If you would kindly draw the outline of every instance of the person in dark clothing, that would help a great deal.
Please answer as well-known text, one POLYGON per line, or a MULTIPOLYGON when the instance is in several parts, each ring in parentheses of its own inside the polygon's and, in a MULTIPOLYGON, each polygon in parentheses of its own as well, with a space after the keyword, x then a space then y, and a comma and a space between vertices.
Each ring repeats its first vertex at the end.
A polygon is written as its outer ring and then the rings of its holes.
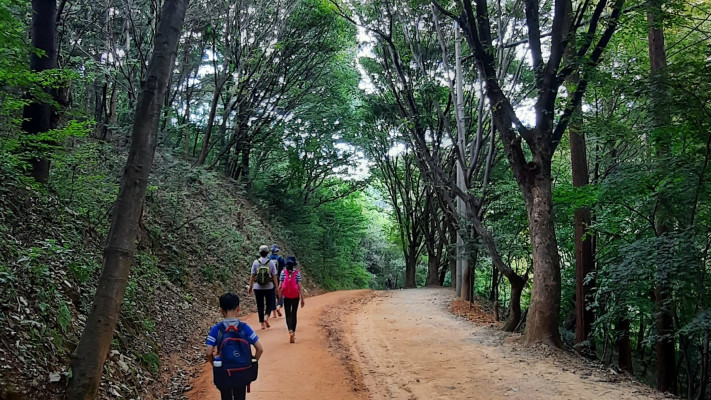
MULTIPOLYGON (((278 254, 280 250, 279 246, 276 244, 271 245, 271 254, 269 255, 269 259, 275 262, 277 267, 277 276, 280 276, 285 266, 285 260, 282 256, 278 254)), ((276 306, 273 312, 272 318, 276 318, 278 314, 280 318, 282 316, 281 309, 283 306, 283 298, 276 299, 276 292, 275 294, 275 300, 276 306)))
POLYGON ((295 269, 297 262, 294 256, 289 256, 286 260, 286 266, 280 275, 280 279, 284 304, 286 322, 289 333, 289 339, 290 343, 295 343, 295 334, 297 322, 297 314, 299 302, 303 308, 305 304, 302 283, 302 276, 299 270, 295 269))

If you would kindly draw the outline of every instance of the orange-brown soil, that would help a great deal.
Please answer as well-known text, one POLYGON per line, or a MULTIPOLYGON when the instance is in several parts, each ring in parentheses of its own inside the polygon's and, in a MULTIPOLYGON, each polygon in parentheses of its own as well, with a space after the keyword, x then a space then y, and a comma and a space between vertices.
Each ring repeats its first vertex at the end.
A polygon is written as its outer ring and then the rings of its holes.
MULTIPOLYGON (((372 399, 453 399, 532 399, 605 399, 614 400, 637 399, 661 399, 665 396, 623 374, 616 373, 561 350, 544 347, 522 347, 519 336, 500 332, 495 322, 478 309, 474 310, 474 322, 467 319, 468 310, 455 303, 450 313, 450 306, 454 297, 450 289, 423 289, 380 292, 360 291, 335 292, 306 299, 306 308, 299 309, 296 344, 289 344, 284 318, 271 319, 272 328, 257 331, 266 350, 260 362, 260 376, 247 396, 248 400, 287 399, 291 400, 372 399)), ((206 364, 188 396, 191 400, 220 399, 212 383, 211 368, 206 364)), ((259 327, 256 316, 251 314, 244 319, 254 327, 259 327)))

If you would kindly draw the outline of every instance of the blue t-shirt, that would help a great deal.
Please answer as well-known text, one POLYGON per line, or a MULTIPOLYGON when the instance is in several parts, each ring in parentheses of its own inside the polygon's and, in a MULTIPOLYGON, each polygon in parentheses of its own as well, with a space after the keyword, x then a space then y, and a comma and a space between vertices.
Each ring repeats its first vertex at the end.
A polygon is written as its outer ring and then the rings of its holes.
POLYGON ((272 253, 269 257, 269 259, 275 261, 277 264, 277 271, 279 275, 285 267, 285 259, 281 256, 277 254, 272 253))
MULTIPOLYGON (((219 326, 224 322, 233 322, 238 323, 240 319, 234 318, 230 318, 222 321, 214 325, 211 329, 207 337, 206 345, 211 346, 215 346, 216 342, 219 332, 219 326)), ((257 335, 249 325, 245 323, 243 329, 247 338, 247 342, 251 345, 255 344, 259 340, 257 335)))

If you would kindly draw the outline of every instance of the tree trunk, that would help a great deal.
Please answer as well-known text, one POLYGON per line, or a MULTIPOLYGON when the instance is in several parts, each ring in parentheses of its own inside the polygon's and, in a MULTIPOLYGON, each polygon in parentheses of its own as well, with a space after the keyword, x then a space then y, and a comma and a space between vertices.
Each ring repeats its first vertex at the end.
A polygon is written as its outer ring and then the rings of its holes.
POLYGON ((646 327, 644 323, 644 316, 640 314, 640 319, 639 328, 637 336, 637 345, 636 350, 637 356, 640 360, 644 360, 645 348, 644 343, 646 327))
POLYGON ((184 142, 183 157, 186 161, 189 157, 190 145, 190 104, 191 98, 190 79, 190 75, 189 73, 185 83, 186 87, 185 100, 186 103, 185 107, 184 120, 183 122, 185 126, 184 129, 184 142))
POLYGON ((476 212, 472 210, 469 218, 473 225, 474 229, 486 246, 493 263, 499 270, 509 281, 511 288, 511 295, 509 319, 504 327, 513 331, 518 325, 522 316, 520 305, 521 294, 529 277, 519 275, 509 266, 504 263, 496 248, 493 237, 490 232, 486 229, 478 218, 476 212))
POLYGON ((446 275, 449 270, 449 263, 445 265, 442 265, 439 271, 439 280, 438 282, 439 286, 444 286, 445 278, 446 280, 446 275))
POLYGON ((441 224, 438 230, 438 237, 436 254, 437 264, 437 270, 435 274, 435 285, 439 286, 443 286, 444 275, 445 275, 447 268, 444 262, 447 244, 446 233, 446 217, 443 216, 438 223, 441 224))
POLYGON ((246 189, 249 190, 250 184, 250 167, 251 147, 251 143, 245 140, 242 150, 241 165, 240 169, 241 173, 236 179, 243 183, 246 189))
MULTIPOLYGON (((588 228, 591 222, 591 215, 590 208, 577 208, 574 213, 575 233, 576 283, 576 294, 575 298, 576 310, 576 344, 584 343, 588 338, 592 330, 592 324, 594 321, 594 313, 588 306, 588 302, 592 294, 592 290, 593 286, 592 281, 586 282, 587 276, 594 271, 594 259, 592 245, 592 241, 588 228)), ((578 345, 578 352, 582 350, 578 345)))
POLYGON ((696 400, 700 400, 705 398, 706 390, 708 383, 708 377, 709 355, 709 332, 707 329, 704 333, 701 352, 701 371, 700 376, 699 391, 697 395, 696 400))
POLYGON ((455 224, 450 221, 449 228, 449 232, 450 246, 448 247, 450 279, 450 287, 456 288, 457 259, 456 246, 458 236, 457 231, 455 224))
MULTIPOLYGON (((231 161, 226 164, 227 168, 227 172, 229 176, 236 180, 241 174, 241 164, 239 158, 241 153, 243 141, 239 136, 235 140, 235 144, 234 157, 231 161)), ((239 134, 239 130, 235 131, 235 135, 239 134)))
POLYGON ((496 266, 492 265, 492 271, 491 286, 489 296, 489 300, 493 302, 498 300, 498 283, 499 275, 498 277, 499 272, 496 266))
POLYGON ((223 84, 218 85, 213 94, 208 119, 203 138, 201 149, 196 165, 202 165, 205 163, 208 153, 210 145, 211 135, 216 114, 217 108, 219 101, 221 89, 223 84))
MULTIPOLYGON (((476 268, 478 260, 478 249, 474 248, 471 254, 468 271, 466 285, 467 283, 466 290, 467 297, 462 300, 473 302, 475 293, 474 290, 476 278, 476 268)), ((470 236, 474 237, 474 233, 470 236)))
POLYGON ((114 80, 112 83, 108 111, 105 137, 110 139, 114 132, 114 128, 117 124, 118 120, 117 109, 117 82, 114 80))
POLYGON ((104 254, 103 270, 99 281, 91 310, 78 346, 73 354, 71 363, 72 377, 68 390, 68 399, 73 400, 95 399, 99 388, 103 366, 111 345, 113 334, 118 320, 131 266, 134 256, 138 225, 142 213, 147 185, 155 151, 159 118, 169 76, 176 56, 178 40, 182 29, 187 0, 166 0, 163 6, 159 28, 156 33, 153 52, 137 106, 129 155, 123 175, 104 254))
POLYGON ((533 164, 537 166, 536 170, 527 172, 531 175, 521 184, 528 215, 528 224, 532 249, 534 276, 534 281, 527 321, 525 335, 526 344, 544 343, 554 346, 561 346, 559 327, 558 328, 561 287, 560 262, 553 221, 552 205, 551 170, 550 151, 535 151, 533 164), (544 156, 536 156, 543 152, 544 156))
POLYGON ((230 168, 230 175, 234 180, 239 181, 245 174, 244 170, 245 165, 249 168, 249 160, 245 161, 241 160, 245 156, 245 151, 249 146, 248 140, 249 128, 247 125, 247 118, 239 111, 237 117, 237 123, 234 135, 235 150, 234 153, 234 159, 230 168))
MULTIPOLYGON (((591 223, 591 210, 585 206, 574 210, 575 270, 575 280, 576 284, 575 299, 576 337, 577 351, 581 353, 584 349, 579 345, 586 341, 592 330, 592 324, 594 320, 594 312, 586 306, 592 292, 592 282, 585 282, 587 276, 594 271, 594 265, 593 242, 591 233, 588 229, 591 223)), ((573 186, 577 188, 586 187, 589 183, 589 174, 586 150, 586 140, 582 128, 582 107, 578 106, 569 126, 570 142, 570 152, 573 186)), ((576 86, 580 83, 576 73, 569 81, 576 86)))
POLYGON ((655 326, 658 336, 656 344, 657 366, 657 389, 664 392, 667 391, 674 393, 676 392, 676 357, 673 322, 673 316, 668 303, 669 295, 669 288, 665 285, 659 284, 655 291, 655 307, 657 311, 655 326))
MULTIPOLYGON (((474 248, 471 253, 467 257, 467 268, 463 272, 462 289, 461 300, 466 301, 473 301, 474 297, 473 295, 473 291, 475 279, 475 269, 477 261, 478 255, 476 248, 474 248)), ((474 235, 470 233, 470 238, 474 239, 474 235)))
POLYGON ((503 330, 509 332, 513 332, 519 324, 522 316, 521 306, 520 304, 522 292, 527 280, 517 275, 512 275, 509 279, 511 290, 511 294, 508 317, 502 329, 503 330))
POLYGON ((107 83, 102 83, 97 80, 94 84, 94 94, 95 98, 94 115, 94 120, 96 123, 93 133, 94 138, 100 139, 104 139, 104 112, 106 107, 107 87, 107 83))
POLYGON ((405 279, 405 288, 416 288, 416 278, 417 256, 417 250, 413 244, 409 244, 407 248, 406 260, 405 279))
POLYGON ((624 317, 620 317, 617 322, 617 336, 618 360, 619 368, 624 371, 631 373, 633 373, 632 352, 630 337, 630 322, 628 318, 624 317))
MULTIPOLYGON (((457 131, 457 147, 460 154, 466 154, 466 122, 464 119, 464 110, 463 79, 461 55, 461 46, 460 29, 455 25, 454 31, 455 35, 455 115, 457 131)), ((469 267, 467 253, 467 247, 463 237, 460 234, 457 240, 457 258, 458 262, 457 281, 457 286, 456 291, 462 300, 469 300, 468 290, 464 289, 469 285, 469 267)), ((467 180, 465 174, 465 167, 459 159, 456 164, 456 171, 457 187, 465 192, 468 190, 467 180)), ((465 201, 457 195, 456 204, 459 218, 464 218, 466 211, 465 201)), ((461 231, 465 225, 459 223, 459 230, 461 231)))
POLYGON ((468 253, 467 255, 465 252, 463 255, 464 259, 462 261, 462 271, 461 292, 460 299, 464 301, 471 301, 471 267, 468 253))
MULTIPOLYGON (((676 358, 673 319, 670 302, 672 293, 668 271, 660 260, 657 266, 655 289, 655 296, 656 318, 655 327, 659 338, 656 343, 657 365, 657 388, 661 391, 676 392, 676 358)), ((669 123, 668 113, 663 106, 668 90, 658 82, 666 75, 667 64, 664 33, 661 19, 662 13, 661 0, 652 0, 649 4, 649 8, 647 16, 649 27, 648 37, 652 86, 652 115, 653 129, 664 129, 669 123)), ((660 192, 658 201, 659 206, 655 221, 657 237, 662 237, 671 230, 670 214, 666 204, 666 193, 660 192)), ((657 156, 662 160, 670 155, 670 145, 668 135, 659 131, 656 135, 657 156)))
MULTIPOLYGON (((463 292, 464 280, 464 271, 468 269, 468 265, 466 257, 465 248, 466 248, 464 239, 460 233, 458 228, 457 236, 456 253, 456 275, 454 280, 455 284, 456 292, 457 296, 461 297, 463 292)), ((460 223, 459 226, 463 226, 460 223)), ((459 197, 457 201, 459 202, 459 197)), ((459 209, 459 205, 457 208, 459 209)))
POLYGON ((437 194, 434 189, 429 189, 425 197, 425 211, 422 224, 425 244, 427 249, 428 259, 428 271, 425 286, 439 286, 439 270, 443 248, 443 243, 445 239, 439 233, 443 232, 442 226, 446 222, 441 218, 439 218, 436 200, 437 194))
POLYGON ((430 255, 428 259, 428 274, 426 282, 426 286, 439 286, 439 273, 438 275, 440 261, 439 258, 434 257, 434 255, 430 255))
MULTIPOLYGON (((31 35, 33 47, 44 52, 41 56, 33 51, 30 56, 30 68, 34 73, 56 68, 57 58, 56 0, 32 0, 32 24, 31 35)), ((24 107, 22 128, 27 134, 34 135, 50 131, 52 128, 53 112, 51 104, 41 103, 33 98, 30 103, 24 107)), ((32 177, 38 182, 47 183, 49 179, 50 161, 46 154, 41 154, 42 150, 38 149, 30 149, 33 153, 30 161, 32 177)))

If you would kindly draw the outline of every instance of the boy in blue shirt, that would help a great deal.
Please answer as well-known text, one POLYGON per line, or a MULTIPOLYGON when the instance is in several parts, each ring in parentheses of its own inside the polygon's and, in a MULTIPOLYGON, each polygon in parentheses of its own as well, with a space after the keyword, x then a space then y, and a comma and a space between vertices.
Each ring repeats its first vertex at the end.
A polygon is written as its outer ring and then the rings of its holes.
MULTIPOLYGON (((218 355, 222 339, 220 331, 222 326, 230 328, 237 327, 241 330, 240 335, 250 346, 254 346, 255 350, 254 358, 259 359, 263 352, 263 346, 258 340, 258 336, 248 324, 239 321, 238 317, 241 311, 239 297, 233 293, 226 293, 219 298, 221 312, 224 320, 213 326, 208 335, 206 342, 206 355, 208 362, 212 362, 216 361, 221 364, 221 360, 215 360, 218 355)), ((221 393, 221 400, 245 400, 247 384, 239 384, 233 385, 223 380, 226 373, 222 374, 222 369, 213 363, 215 367, 213 371, 215 375, 214 381, 221 393)))

